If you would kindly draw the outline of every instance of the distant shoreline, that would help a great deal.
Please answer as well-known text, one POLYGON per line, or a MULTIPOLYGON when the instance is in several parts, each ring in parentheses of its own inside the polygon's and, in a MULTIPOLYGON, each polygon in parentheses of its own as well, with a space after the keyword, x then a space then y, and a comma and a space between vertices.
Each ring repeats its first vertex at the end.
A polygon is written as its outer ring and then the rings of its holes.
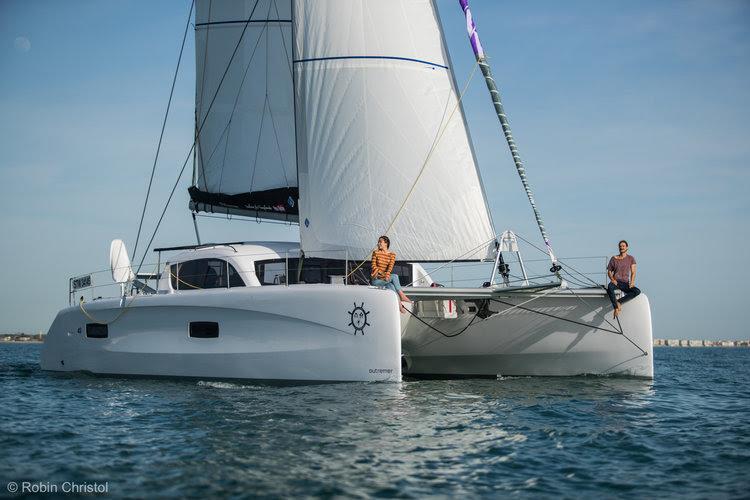
POLYGON ((653 347, 716 347, 727 348, 750 347, 750 340, 712 340, 690 339, 653 339, 653 347))
POLYGON ((45 340, 8 340, 0 339, 0 343, 5 344, 43 344, 45 340))

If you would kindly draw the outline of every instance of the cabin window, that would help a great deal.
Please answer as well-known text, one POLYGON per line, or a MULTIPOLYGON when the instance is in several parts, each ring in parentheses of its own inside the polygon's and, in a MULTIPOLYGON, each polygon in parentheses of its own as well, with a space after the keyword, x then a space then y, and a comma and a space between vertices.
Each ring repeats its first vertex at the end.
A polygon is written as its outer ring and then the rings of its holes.
POLYGON ((108 338, 108 324, 88 323, 86 326, 86 336, 89 338, 98 338, 96 339, 108 338))
POLYGON ((228 269, 228 277, 229 287, 244 287, 245 283, 240 275, 231 264, 227 263, 228 269))
MULTIPOLYGON (((271 261, 256 262, 256 274, 261 285, 277 285, 286 283, 286 260, 273 260, 271 261)), ((290 268, 293 268, 290 260, 290 268)))
POLYGON ((170 265, 170 277, 172 288, 176 290, 190 290, 235 287, 244 287, 245 283, 239 273, 230 263, 220 259, 198 259, 170 265))
POLYGON ((203 339, 212 338, 218 338, 219 334, 219 327, 217 322, 211 322, 199 321, 197 322, 190 322, 189 327, 189 336, 192 338, 199 338, 203 339))
MULTIPOLYGON (((347 261, 338 259, 308 258, 303 260, 302 271, 298 272, 298 258, 288 258, 289 267, 288 276, 289 284, 302 283, 331 283, 331 279, 336 276, 343 276, 350 272, 349 284, 369 284, 370 274, 370 261, 366 262, 354 272, 360 261, 349 260, 347 269, 345 269, 347 261), (297 278, 299 272, 299 282, 297 278)), ((276 259, 255 262, 256 274, 261 285, 274 285, 285 284, 287 278, 286 259, 276 259)), ((397 262, 394 266, 393 273, 399 274, 401 284, 409 284, 412 280, 412 265, 404 262, 397 262)))

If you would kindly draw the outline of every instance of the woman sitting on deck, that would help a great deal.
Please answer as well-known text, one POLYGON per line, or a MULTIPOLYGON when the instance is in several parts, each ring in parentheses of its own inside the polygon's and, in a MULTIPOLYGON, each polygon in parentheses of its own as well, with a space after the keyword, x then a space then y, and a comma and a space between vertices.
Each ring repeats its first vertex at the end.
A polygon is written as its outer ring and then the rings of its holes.
MULTIPOLYGON (((412 302, 402 291, 398 275, 392 273, 396 258, 396 254, 389 251, 390 241, 387 236, 381 236, 378 241, 377 249, 372 252, 371 275, 371 285, 389 288, 398 294, 401 300, 405 302, 412 302)), ((401 305, 401 312, 404 312, 405 308, 401 305)))

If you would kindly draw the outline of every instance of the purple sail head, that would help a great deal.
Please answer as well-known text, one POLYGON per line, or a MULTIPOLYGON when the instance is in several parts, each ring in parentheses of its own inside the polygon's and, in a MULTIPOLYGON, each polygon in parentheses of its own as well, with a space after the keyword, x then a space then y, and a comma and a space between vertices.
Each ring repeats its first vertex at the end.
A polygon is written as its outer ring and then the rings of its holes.
POLYGON ((479 60, 484 59, 485 55, 477 32, 476 27, 468 4, 468 0, 458 0, 465 14, 467 30, 472 47, 476 57, 479 60))

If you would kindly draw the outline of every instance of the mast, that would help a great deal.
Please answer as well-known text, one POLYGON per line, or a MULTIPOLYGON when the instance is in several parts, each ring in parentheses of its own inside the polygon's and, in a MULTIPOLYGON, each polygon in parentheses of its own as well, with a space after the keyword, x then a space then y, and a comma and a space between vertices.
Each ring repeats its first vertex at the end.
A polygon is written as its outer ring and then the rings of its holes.
POLYGON ((481 44, 473 18, 467 0, 458 0, 465 15, 468 35, 478 64, 483 75, 499 120, 501 125, 517 171, 534 214, 535 219, 545 244, 549 256, 552 262, 551 272, 554 272, 560 279, 559 272, 561 268, 554 254, 552 247, 539 210, 537 206, 516 144, 502 103, 500 94, 481 44))

